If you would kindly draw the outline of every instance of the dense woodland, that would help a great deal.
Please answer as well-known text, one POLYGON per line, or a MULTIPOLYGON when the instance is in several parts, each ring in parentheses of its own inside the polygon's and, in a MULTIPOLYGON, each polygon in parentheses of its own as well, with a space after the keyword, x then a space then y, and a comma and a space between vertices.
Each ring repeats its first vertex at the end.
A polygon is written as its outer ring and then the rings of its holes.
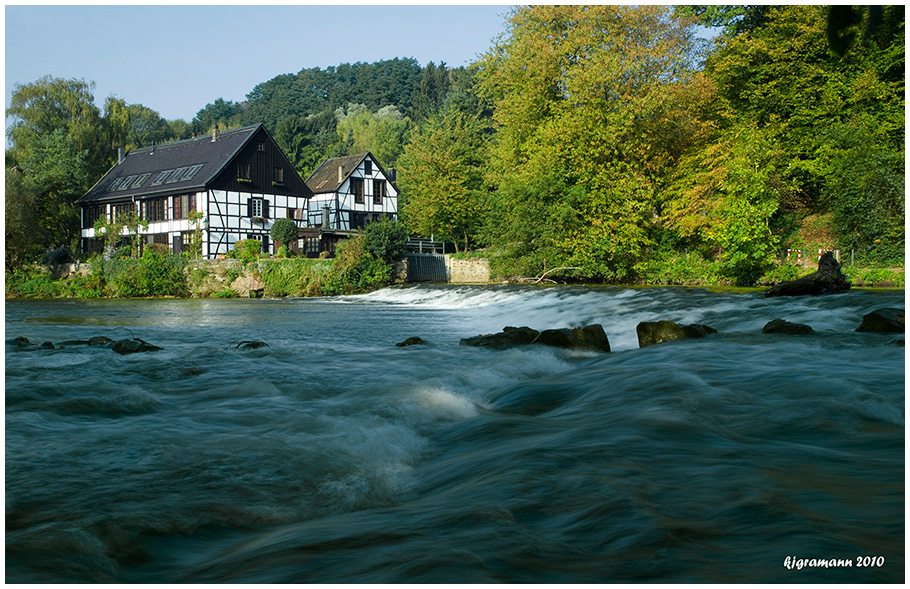
POLYGON ((556 267, 565 279, 660 282, 661 268, 682 264, 707 268, 733 283, 751 284, 768 271, 786 248, 838 248, 871 265, 904 265, 904 7, 744 6, 532 6, 513 9, 492 47, 468 68, 429 63, 423 67, 411 58, 306 69, 260 83, 240 103, 216 99, 189 121, 166 120, 150 107, 110 97, 98 108, 90 81, 47 78, 16 86, 7 116, 12 116, 6 160, 6 269, 36 261, 50 248, 78 244, 78 210, 73 203, 113 164, 118 147, 132 148, 248 124, 263 122, 305 178, 324 158, 370 151, 386 166, 398 169, 402 218, 413 233, 444 239, 460 251, 483 249, 501 273, 533 276, 556 267), (703 26, 717 33, 706 40, 703 26))

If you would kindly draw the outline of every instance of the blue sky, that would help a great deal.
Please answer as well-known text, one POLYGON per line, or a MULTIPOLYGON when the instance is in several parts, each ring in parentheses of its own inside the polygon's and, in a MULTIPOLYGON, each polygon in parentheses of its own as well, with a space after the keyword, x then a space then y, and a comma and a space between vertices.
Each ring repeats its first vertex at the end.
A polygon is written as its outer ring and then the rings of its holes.
POLYGON ((415 58, 423 67, 430 61, 456 67, 470 63, 492 46, 493 39, 503 31, 508 5, 337 5, 269 6, 221 5, 184 6, 170 5, 147 6, 5 5, 5 74, 7 107, 15 83, 31 83, 45 75, 95 81, 95 104, 101 108, 108 95, 116 95, 131 104, 140 103, 159 112, 164 118, 191 120, 199 109, 219 98, 241 102, 257 83, 306 68, 407 57, 415 58))

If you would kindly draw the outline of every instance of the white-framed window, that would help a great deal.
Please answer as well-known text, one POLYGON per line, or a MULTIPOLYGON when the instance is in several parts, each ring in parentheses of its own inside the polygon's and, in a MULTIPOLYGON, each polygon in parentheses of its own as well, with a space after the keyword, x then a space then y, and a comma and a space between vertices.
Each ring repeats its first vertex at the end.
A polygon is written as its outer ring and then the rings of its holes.
POLYGON ((250 217, 259 217, 263 216, 263 199, 259 198, 252 198, 250 201, 250 217))

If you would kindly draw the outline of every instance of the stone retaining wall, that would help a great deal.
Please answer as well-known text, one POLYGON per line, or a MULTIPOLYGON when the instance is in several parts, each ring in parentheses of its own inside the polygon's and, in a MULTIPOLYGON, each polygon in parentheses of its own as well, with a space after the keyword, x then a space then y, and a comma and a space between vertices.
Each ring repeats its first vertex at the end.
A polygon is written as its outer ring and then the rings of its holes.
POLYGON ((446 267, 449 283, 462 284, 485 284, 490 282, 490 265, 488 260, 482 258, 460 259, 455 259, 450 255, 446 255, 445 258, 446 267))

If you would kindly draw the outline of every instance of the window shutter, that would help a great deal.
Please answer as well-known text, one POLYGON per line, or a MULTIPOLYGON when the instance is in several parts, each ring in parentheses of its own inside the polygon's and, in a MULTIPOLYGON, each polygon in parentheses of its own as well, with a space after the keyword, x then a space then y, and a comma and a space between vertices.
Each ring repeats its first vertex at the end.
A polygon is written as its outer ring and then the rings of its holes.
POLYGON ((247 201, 247 212, 246 216, 249 217, 253 217, 252 202, 252 198, 248 198, 247 201))
POLYGON ((269 200, 263 200, 262 210, 262 214, 263 218, 267 219, 270 218, 269 209, 269 200))
POLYGON ((267 235, 263 235, 262 238, 262 251, 267 254, 271 253, 270 251, 269 236, 267 235))

